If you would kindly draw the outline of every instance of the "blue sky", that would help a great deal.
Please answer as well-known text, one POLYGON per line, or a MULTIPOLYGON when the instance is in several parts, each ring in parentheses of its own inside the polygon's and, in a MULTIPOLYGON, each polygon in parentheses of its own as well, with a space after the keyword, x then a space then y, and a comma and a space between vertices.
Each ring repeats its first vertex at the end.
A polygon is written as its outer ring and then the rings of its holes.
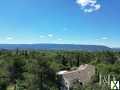
POLYGON ((120 7, 120 1, 118 0, 0 0, 0 31, 1 29, 0 36, 0 43, 60 43, 79 44, 89 44, 106 45, 112 47, 120 47, 120 41, 119 43, 120 37, 120 11, 119 13, 120 7))

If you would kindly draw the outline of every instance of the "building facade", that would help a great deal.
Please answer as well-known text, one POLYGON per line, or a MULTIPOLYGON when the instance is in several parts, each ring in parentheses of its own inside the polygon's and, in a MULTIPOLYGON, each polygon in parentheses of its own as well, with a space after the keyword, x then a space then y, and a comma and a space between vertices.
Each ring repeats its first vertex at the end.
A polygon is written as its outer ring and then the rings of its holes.
POLYGON ((78 84, 83 85, 91 81, 91 79, 95 74, 95 67, 92 65, 84 64, 86 65, 79 65, 81 66, 76 69, 77 70, 67 71, 61 71, 57 73, 59 79, 60 85, 61 90, 70 90, 70 88, 72 88, 76 83, 80 83, 78 84))

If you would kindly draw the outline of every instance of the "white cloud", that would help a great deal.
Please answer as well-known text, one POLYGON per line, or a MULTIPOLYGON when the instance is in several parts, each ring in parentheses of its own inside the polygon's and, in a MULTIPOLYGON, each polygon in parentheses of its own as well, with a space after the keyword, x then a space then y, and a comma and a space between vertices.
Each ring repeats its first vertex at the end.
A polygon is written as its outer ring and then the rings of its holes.
POLYGON ((12 37, 7 37, 6 40, 12 40, 14 38, 12 37))
POLYGON ((111 38, 107 37, 102 37, 95 39, 98 41, 105 40, 109 40, 111 38))
POLYGON ((45 38, 45 36, 44 35, 40 35, 40 38, 45 38))
POLYGON ((53 34, 48 34, 48 37, 53 37, 53 34))
POLYGON ((104 40, 108 40, 110 38, 106 37, 103 37, 100 39, 104 40))
POLYGON ((79 6, 80 4, 81 9, 85 12, 89 13, 99 10, 101 7, 101 5, 97 3, 97 0, 76 0, 76 2, 79 6))
POLYGON ((58 38, 59 41, 64 40, 62 38, 58 38))

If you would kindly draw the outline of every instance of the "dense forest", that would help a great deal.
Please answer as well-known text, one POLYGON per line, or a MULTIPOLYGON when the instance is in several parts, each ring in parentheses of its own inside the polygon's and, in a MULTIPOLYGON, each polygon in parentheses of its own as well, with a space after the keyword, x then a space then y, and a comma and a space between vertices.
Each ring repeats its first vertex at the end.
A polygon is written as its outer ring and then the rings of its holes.
POLYGON ((83 87, 79 87, 74 89, 71 90, 110 90, 105 87, 107 86, 102 86, 98 85, 99 81, 99 74, 105 75, 106 74, 110 74, 115 76, 117 80, 120 80, 120 52, 112 52, 108 51, 98 52, 92 52, 72 51, 43 51, 25 50, 21 50, 17 49, 15 50, 1 50, 0 53, 0 90, 45 90, 59 90, 59 82, 57 79, 56 73, 61 70, 69 70, 73 67, 77 67, 81 65, 82 64, 91 64, 95 66, 96 68, 96 74, 94 78, 93 77, 93 82, 92 82, 87 85, 83 87))

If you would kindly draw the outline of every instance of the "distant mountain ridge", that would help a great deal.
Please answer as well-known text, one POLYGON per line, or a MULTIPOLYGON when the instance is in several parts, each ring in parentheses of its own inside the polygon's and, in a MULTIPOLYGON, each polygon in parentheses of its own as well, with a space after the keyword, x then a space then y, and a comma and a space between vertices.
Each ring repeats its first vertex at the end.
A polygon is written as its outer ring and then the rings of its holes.
POLYGON ((112 48, 113 51, 115 51, 119 52, 120 50, 120 48, 112 48))
POLYGON ((120 51, 120 48, 119 50, 114 48, 110 48, 106 46, 98 45, 82 45, 68 44, 0 44, 0 49, 8 49, 8 50, 20 48, 18 49, 28 49, 43 50, 70 50, 71 52, 71 50, 86 51, 109 51, 107 50, 112 51, 110 50, 116 51, 120 51))

